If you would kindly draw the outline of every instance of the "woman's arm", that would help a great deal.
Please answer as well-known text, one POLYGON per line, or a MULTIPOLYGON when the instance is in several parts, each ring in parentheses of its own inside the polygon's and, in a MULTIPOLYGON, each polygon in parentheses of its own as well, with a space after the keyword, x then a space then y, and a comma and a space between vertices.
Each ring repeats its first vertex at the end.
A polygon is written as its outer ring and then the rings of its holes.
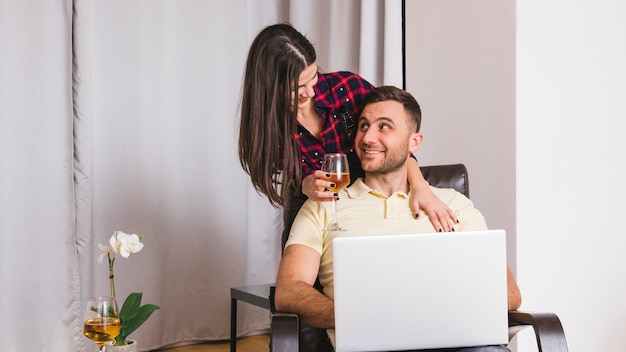
POLYGON ((435 229, 446 232, 453 231, 453 225, 459 222, 453 212, 438 198, 433 193, 428 183, 424 178, 422 174, 416 159, 409 157, 408 166, 408 172, 409 184, 412 191, 410 197, 410 202, 411 208, 416 219, 419 218, 422 209, 428 216, 435 229))

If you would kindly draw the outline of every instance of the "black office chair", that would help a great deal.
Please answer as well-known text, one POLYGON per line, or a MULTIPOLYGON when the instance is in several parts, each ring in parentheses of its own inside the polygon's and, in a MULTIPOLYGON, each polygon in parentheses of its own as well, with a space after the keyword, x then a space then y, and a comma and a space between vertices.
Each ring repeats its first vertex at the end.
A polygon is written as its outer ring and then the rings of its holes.
MULTIPOLYGON (((272 312, 271 323, 271 352, 324 351, 332 351, 324 329, 317 329, 301 325, 296 314, 275 312, 273 308, 273 286, 267 286, 270 296, 267 303, 272 312)), ((518 311, 511 311, 509 315, 509 334, 511 338, 520 330, 530 326, 534 329, 539 352, 567 352, 568 350, 563 328, 557 315, 552 313, 534 313, 518 311)), ((469 188, 467 168, 461 164, 454 165, 442 165, 422 167, 422 172, 425 178, 431 185, 441 188, 452 188, 469 197, 469 188)))

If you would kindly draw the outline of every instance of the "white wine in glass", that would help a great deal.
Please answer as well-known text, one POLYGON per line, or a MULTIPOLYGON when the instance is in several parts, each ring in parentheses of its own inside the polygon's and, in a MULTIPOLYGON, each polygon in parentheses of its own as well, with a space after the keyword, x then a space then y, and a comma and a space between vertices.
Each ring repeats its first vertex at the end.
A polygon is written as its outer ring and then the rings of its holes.
POLYGON ((121 325, 116 300, 111 297, 95 297, 88 300, 85 312, 84 335, 95 343, 100 351, 105 351, 106 345, 110 344, 120 332, 121 325))
MULTIPOLYGON (((324 155, 324 159, 322 165, 322 170, 330 174, 330 181, 334 183, 335 187, 329 189, 332 193, 338 192, 350 183, 350 176, 348 160, 346 155, 342 153, 328 153, 324 155)), ((333 220, 327 227, 322 230, 327 231, 346 231, 338 224, 337 217, 337 206, 336 201, 333 197, 333 220)))

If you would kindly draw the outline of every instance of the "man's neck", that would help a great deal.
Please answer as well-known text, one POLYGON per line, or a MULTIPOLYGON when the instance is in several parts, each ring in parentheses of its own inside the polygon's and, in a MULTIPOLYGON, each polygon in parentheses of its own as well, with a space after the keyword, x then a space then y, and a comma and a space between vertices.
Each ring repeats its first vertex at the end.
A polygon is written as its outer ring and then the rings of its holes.
POLYGON ((407 167, 405 167, 393 172, 382 174, 370 173, 366 172, 364 179, 364 183, 369 187, 387 196, 388 197, 397 192, 403 192, 408 194, 409 190, 408 175, 407 167))

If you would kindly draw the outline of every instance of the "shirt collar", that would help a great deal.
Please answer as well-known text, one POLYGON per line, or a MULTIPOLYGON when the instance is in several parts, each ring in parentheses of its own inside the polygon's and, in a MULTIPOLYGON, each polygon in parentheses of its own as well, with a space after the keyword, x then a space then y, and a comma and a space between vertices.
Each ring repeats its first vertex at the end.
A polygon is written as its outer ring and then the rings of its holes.
MULTIPOLYGON (((353 184, 346 188, 346 190, 350 198, 356 198, 363 197, 368 194, 371 194, 378 197, 388 198, 383 194, 376 190, 371 188, 364 183, 363 178, 360 177, 355 180, 353 184)), ((409 198, 409 195, 403 192, 396 192, 391 196, 397 196, 403 198, 409 198)))
POLYGON ((323 96, 326 96, 330 89, 329 84, 327 80, 325 75, 319 72, 318 73, 318 82, 315 87, 316 94, 314 98, 314 104, 316 108, 321 108, 329 110, 333 108, 333 104, 331 100, 327 99, 323 99, 323 96))

